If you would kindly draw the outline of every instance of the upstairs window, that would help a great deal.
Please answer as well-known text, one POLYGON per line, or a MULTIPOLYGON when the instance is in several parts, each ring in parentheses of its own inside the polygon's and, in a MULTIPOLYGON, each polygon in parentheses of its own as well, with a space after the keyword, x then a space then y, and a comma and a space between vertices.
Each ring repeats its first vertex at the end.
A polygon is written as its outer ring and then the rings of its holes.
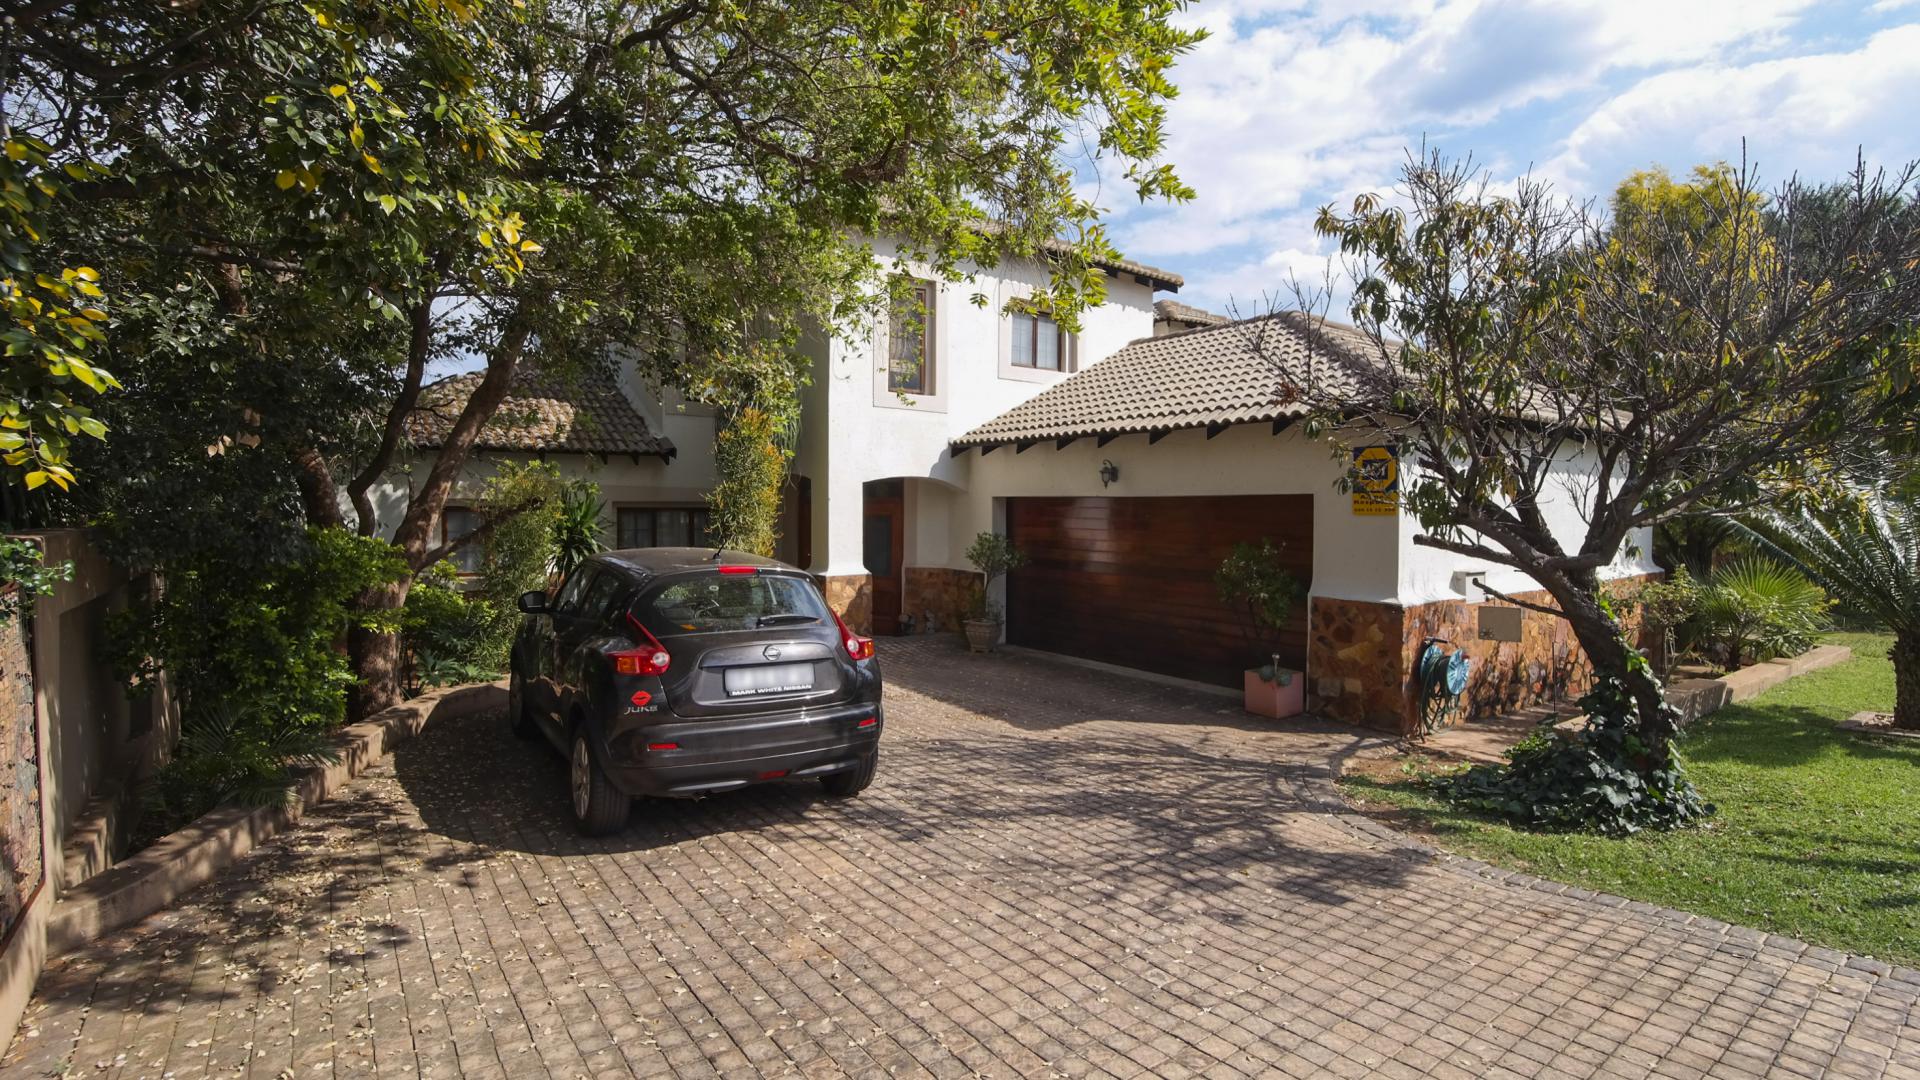
POLYGON ((1065 334, 1051 315, 1041 314, 1013 313, 1012 318, 1011 343, 1011 361, 1013 366, 1048 371, 1063 371, 1063 360, 1067 353, 1065 334))
POLYGON ((914 280, 906 294, 894 297, 889 316, 887 386, 890 392, 924 395, 932 393, 934 285, 930 282, 914 280))

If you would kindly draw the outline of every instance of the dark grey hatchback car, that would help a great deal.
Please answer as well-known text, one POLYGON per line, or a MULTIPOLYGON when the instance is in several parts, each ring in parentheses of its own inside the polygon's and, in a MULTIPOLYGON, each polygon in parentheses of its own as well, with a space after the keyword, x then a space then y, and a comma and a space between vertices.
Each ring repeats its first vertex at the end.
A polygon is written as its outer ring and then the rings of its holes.
POLYGON ((830 796, 849 797, 868 787, 875 773, 882 728, 881 679, 872 641, 851 632, 825 602, 809 574, 786 564, 738 552, 700 548, 649 548, 602 553, 578 565, 552 599, 537 590, 519 598, 524 621, 512 647, 508 717, 515 733, 529 739, 543 736, 568 755, 573 813, 582 831, 593 836, 621 828, 636 796, 696 797, 772 780, 818 778, 830 796))

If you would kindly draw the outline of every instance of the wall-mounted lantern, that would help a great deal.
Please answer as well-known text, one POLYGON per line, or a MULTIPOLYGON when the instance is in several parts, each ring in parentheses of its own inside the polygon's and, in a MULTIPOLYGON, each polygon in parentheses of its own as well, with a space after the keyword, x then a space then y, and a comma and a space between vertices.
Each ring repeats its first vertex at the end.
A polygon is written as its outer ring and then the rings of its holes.
POLYGON ((1110 460, 1103 460, 1099 473, 1102 483, 1103 489, 1119 479, 1120 472, 1119 467, 1110 460))

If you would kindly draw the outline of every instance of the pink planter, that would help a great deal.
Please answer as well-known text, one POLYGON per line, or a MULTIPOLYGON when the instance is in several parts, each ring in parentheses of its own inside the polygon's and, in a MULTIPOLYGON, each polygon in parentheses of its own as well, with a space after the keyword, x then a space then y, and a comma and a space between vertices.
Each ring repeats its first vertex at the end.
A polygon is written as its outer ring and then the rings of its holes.
POLYGON ((1244 671, 1244 706, 1247 712, 1278 719, 1298 715, 1304 711, 1304 676, 1301 672, 1282 669, 1274 682, 1263 680, 1257 670, 1244 671))

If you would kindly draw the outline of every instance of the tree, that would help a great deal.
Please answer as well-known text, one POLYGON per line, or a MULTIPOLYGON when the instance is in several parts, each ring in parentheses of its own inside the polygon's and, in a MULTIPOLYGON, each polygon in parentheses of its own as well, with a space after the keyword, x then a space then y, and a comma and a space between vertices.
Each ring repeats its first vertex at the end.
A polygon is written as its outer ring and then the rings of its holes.
MULTIPOLYGON (((1188 191, 1159 159, 1169 64, 1198 37, 1167 25, 1180 0, 1022 0, 1010 4, 551 0, 509 5, 423 0, 346 0, 297 6, 222 0, 175 8, 112 0, 40 7, 23 28, 19 83, 55 144, 88 149, 116 171, 91 189, 88 219, 68 222, 67 248, 119 254, 128 290, 156 298, 208 297, 233 362, 276 363, 375 391, 383 405, 371 426, 235 401, 258 416, 255 450, 282 456, 309 524, 379 532, 370 492, 396 461, 431 362, 463 356, 485 366, 391 538, 416 577, 451 550, 438 541, 440 516, 476 441, 524 364, 564 374, 623 345, 666 384, 778 354, 797 386, 805 365, 795 346, 805 328, 844 333, 872 312, 881 274, 864 237, 898 236, 905 255, 957 279, 964 263, 1045 256, 1056 271, 1042 298, 1066 318, 1104 295, 1098 261, 1115 255, 1058 156, 1070 137, 1122 162, 1139 196, 1182 198, 1188 191)), ((401 656, 396 635, 370 632, 353 641, 360 715, 398 698, 401 656)), ((411 576, 361 598, 371 611, 403 605, 411 576)))
POLYGON ((1860 440, 1871 440, 1913 402, 1920 324, 1920 233, 1894 209, 1913 200, 1913 169, 1892 176, 1857 170, 1839 198, 1826 188, 1812 214, 1809 189, 1795 182, 1765 194, 1751 168, 1704 167, 1684 181, 1643 173, 1620 186, 1607 216, 1557 197, 1531 178, 1497 194, 1472 167, 1434 155, 1408 162, 1397 206, 1367 194, 1346 212, 1323 208, 1316 226, 1353 261, 1355 334, 1338 353, 1313 315, 1282 314, 1322 343, 1304 369, 1274 362, 1284 389, 1312 408, 1314 428, 1348 443, 1344 422, 1390 433, 1407 449, 1402 498, 1423 527, 1415 542, 1523 571, 1551 596, 1552 604, 1515 603, 1567 619, 1599 676, 1629 690, 1649 766, 1664 765, 1675 721, 1650 670, 1626 638, 1601 591, 1600 573, 1620 555, 1635 531, 1708 506, 1724 514, 1764 501, 1783 487, 1824 483, 1860 440), (1551 529, 1548 505, 1571 500, 1585 531, 1569 540, 1551 529))
POLYGON ((1920 497, 1909 491, 1880 492, 1856 490, 1824 507, 1806 507, 1795 512, 1763 511, 1748 519, 1747 524, 1762 541, 1803 568, 1815 581, 1843 603, 1878 620, 1896 638, 1889 655, 1894 664, 1896 689, 1894 725, 1909 731, 1920 731, 1920 497))

